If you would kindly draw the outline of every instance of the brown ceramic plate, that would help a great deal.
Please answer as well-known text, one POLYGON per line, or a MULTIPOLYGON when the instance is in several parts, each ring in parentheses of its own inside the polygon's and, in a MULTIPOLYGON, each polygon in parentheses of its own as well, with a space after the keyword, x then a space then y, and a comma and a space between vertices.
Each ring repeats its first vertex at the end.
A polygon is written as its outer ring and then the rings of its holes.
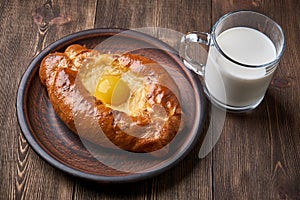
POLYGON ((205 114, 205 99, 201 84, 198 78, 183 66, 183 64, 177 54, 172 48, 161 41, 150 36, 139 32, 119 29, 92 29, 75 33, 65 37, 55 42, 39 53, 32 61, 21 79, 17 96, 17 115, 20 126, 24 135, 28 142, 38 155, 53 166, 71 175, 85 179, 105 183, 115 183, 136 181, 155 176, 169 169, 181 160, 191 151, 200 135, 205 114), (113 151, 103 148, 98 149, 97 153, 91 153, 78 136, 74 135, 55 114, 44 87, 40 82, 38 73, 40 61, 51 52, 62 51, 71 44, 78 43, 93 48, 100 44, 105 44, 108 38, 112 38, 113 35, 114 40, 107 45, 100 45, 100 51, 117 53, 125 51, 145 56, 162 64, 174 79, 177 84, 180 91, 181 101, 184 108, 185 116, 184 122, 189 128, 183 128, 170 144, 170 150, 168 154, 164 156, 153 156, 145 162, 150 163, 156 163, 148 168, 146 163, 145 169, 140 171, 124 170, 117 169, 102 162, 97 158, 101 157, 113 160, 117 162, 121 160, 124 166, 138 162, 141 167, 145 163, 144 156, 131 159, 131 154, 117 154, 113 151))

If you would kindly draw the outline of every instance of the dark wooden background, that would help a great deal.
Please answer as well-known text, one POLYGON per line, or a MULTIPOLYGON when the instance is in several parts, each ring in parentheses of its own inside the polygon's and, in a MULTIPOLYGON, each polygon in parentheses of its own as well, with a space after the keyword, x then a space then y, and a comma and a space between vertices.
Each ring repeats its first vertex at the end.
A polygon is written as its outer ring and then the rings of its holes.
POLYGON ((300 13, 300 1, 296 0, 178 0, 88 0, 84 1, 80 0, 33 0, 29 1, 21 0, 0 0, 0 79, 0 199, 218 199, 300 199, 300 77, 300 13), (16 116, 16 93, 20 79, 32 58, 47 45, 68 34, 81 30, 99 27, 135 28, 153 26, 172 29, 184 33, 193 30, 209 31, 213 23, 225 13, 240 9, 248 9, 261 12, 271 17, 281 25, 285 33, 287 42, 287 48, 264 100, 260 106, 252 112, 247 114, 227 114, 222 134, 217 144, 211 153, 204 159, 198 159, 199 145, 181 162, 170 170, 156 177, 141 182, 123 185, 101 185, 82 181, 65 174, 52 167, 37 156, 26 142, 19 127, 16 116))

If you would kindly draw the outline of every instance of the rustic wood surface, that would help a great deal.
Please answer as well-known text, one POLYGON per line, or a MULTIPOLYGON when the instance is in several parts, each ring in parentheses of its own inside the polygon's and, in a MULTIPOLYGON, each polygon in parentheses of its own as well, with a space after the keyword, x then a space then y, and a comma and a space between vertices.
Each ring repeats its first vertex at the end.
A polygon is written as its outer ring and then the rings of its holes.
POLYGON ((300 59, 299 55, 300 49, 299 35, 300 31, 300 1, 296 0, 227 0, 223 1, 215 0, 149 0, 145 1, 113 0, 74 0, 70 1, 48 0, 23 1, 19 0, 1 0, 0 5, 0 75, 1 79, 0 90, 0 199, 218 199, 300 199, 300 89, 300 59), (193 30, 209 31, 212 25, 219 17, 228 12, 242 9, 259 11, 271 17, 281 25, 285 33, 287 44, 286 50, 264 100, 260 106, 249 114, 227 114, 223 131, 219 140, 212 152, 203 159, 197 159, 201 141, 195 148, 184 160, 168 171, 156 177, 136 183, 118 185, 104 185, 83 181, 70 176, 52 167, 38 156, 27 143, 20 130, 16 116, 16 92, 21 78, 32 58, 48 45, 64 36, 77 31, 93 28, 101 28, 113 27, 122 28, 159 27, 171 29, 184 33, 193 30))

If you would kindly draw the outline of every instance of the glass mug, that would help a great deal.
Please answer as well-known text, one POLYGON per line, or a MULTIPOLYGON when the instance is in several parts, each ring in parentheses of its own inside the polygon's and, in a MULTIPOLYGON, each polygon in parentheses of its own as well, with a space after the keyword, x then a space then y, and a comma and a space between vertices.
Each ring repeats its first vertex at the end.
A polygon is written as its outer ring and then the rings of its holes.
POLYGON ((214 25, 210 34, 202 32, 190 32, 182 37, 179 53, 183 60, 185 66, 203 77, 204 83, 204 90, 211 102, 224 109, 234 112, 244 112, 256 108, 262 101, 285 48, 285 43, 284 34, 280 26, 274 21, 265 15, 251 11, 235 11, 222 16, 214 25), (188 51, 192 43, 206 44, 209 48, 205 66, 189 56, 188 51))

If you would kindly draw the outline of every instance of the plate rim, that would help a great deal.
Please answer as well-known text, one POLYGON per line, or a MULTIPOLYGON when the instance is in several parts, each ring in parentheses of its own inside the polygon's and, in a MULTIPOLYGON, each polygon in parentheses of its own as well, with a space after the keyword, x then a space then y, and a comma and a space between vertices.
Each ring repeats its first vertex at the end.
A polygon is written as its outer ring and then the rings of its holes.
POLYGON ((199 111, 199 121, 192 139, 190 140, 187 148, 181 153, 176 155, 161 168, 143 173, 133 173, 123 176, 105 176, 93 174, 77 170, 66 165, 58 161, 44 150, 35 139, 29 127, 31 126, 25 111, 25 101, 27 98, 27 92, 32 79, 37 72, 36 72, 39 68, 38 63, 48 54, 54 49, 58 49, 62 47, 71 44, 75 41, 77 41, 81 38, 86 38, 101 34, 117 34, 125 31, 129 31, 135 35, 139 36, 143 36, 143 38, 150 39, 157 42, 161 46, 170 51, 169 55, 171 54, 176 61, 181 62, 177 52, 171 47, 169 45, 158 39, 149 35, 134 30, 119 28, 94 28, 80 31, 67 35, 53 42, 36 55, 30 62, 22 76, 18 86, 16 104, 17 119, 23 135, 30 146, 38 156, 44 160, 53 167, 62 171, 68 174, 85 180, 94 181, 102 183, 123 183, 134 182, 150 178, 160 174, 170 169, 186 157, 194 147, 198 140, 202 134, 204 123, 204 118, 206 114, 206 100, 201 82, 197 76, 186 68, 182 69, 189 74, 191 79, 193 79, 192 83, 197 96, 200 100, 199 111))

